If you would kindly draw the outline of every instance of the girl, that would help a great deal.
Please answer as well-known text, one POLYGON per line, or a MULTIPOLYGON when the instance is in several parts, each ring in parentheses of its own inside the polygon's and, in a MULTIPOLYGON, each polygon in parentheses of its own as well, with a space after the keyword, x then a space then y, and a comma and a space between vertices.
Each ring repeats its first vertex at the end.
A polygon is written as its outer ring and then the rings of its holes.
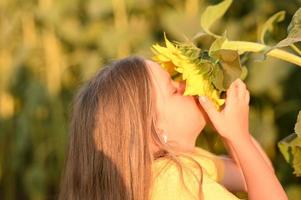
POLYGON ((232 200, 239 199, 230 192, 241 191, 246 191, 250 200, 283 200, 287 199, 286 195, 275 175, 271 164, 264 152, 251 136, 248 129, 249 93, 243 81, 235 80, 227 91, 226 105, 221 112, 217 111, 208 98, 201 97, 199 101, 196 97, 182 95, 185 89, 185 82, 178 83, 172 80, 167 72, 156 63, 140 57, 128 57, 112 63, 101 70, 83 87, 75 98, 70 130, 69 145, 60 195, 61 200, 69 199, 142 200, 153 199, 171 200, 194 199, 214 200, 227 199, 232 200), (208 122, 212 124, 229 149, 230 157, 218 156, 194 145, 197 137, 208 122))

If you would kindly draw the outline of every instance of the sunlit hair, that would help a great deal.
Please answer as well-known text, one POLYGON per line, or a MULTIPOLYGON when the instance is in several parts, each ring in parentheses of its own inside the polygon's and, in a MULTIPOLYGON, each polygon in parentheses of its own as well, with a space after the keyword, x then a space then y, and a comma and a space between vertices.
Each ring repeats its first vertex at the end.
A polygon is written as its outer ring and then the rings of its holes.
MULTIPOLYGON (((104 67, 81 88, 74 100, 72 116, 70 126, 69 143, 59 198, 60 200, 75 199, 136 200, 145 200, 149 199, 153 176, 152 171, 152 164, 155 159, 168 159, 175 162, 181 171, 181 179, 183 183, 182 165, 176 155, 185 155, 164 143, 156 127, 157 112, 155 106, 155 98, 149 73, 144 58, 133 56, 116 61, 111 64, 104 67), (151 142, 156 145, 160 151, 153 152, 151 146, 151 142)), ((200 197, 202 192, 200 183, 200 197)))

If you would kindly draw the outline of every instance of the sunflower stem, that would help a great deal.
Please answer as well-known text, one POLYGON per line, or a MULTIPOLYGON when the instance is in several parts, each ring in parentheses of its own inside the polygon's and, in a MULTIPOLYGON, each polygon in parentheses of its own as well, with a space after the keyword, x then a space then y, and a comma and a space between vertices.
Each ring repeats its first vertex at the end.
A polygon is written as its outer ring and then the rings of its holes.
POLYGON ((296 45, 292 44, 289 46, 297 53, 301 56, 301 51, 296 45))
MULTIPOLYGON (((222 49, 238 50, 240 52, 259 52, 268 47, 266 45, 253 42, 237 41, 227 41, 222 45, 222 49)), ((280 49, 274 49, 267 53, 268 57, 269 56, 276 58, 295 64, 300 67, 301 67, 301 57, 280 49)))

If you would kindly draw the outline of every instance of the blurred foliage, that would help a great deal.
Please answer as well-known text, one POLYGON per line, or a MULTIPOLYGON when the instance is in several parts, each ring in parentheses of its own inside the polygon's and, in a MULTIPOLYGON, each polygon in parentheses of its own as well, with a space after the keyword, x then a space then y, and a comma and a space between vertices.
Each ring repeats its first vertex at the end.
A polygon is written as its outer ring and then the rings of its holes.
MULTIPOLYGON (((200 16, 206 5, 220 2, 216 0, 207 1, 197 0, 101 0, 26 0, 1 0, 0 5, 0 198, 5 200, 22 199, 56 199, 59 187, 59 180, 65 154, 70 103, 77 88, 99 68, 114 59, 134 54, 151 57, 150 46, 154 43, 163 40, 163 31, 177 41, 185 40, 185 36, 190 38, 200 31, 200 16)), ((253 135, 262 145, 273 162, 277 175, 288 194, 290 199, 301 199, 301 180, 293 175, 293 169, 287 164, 277 148, 277 142, 293 132, 297 114, 301 107, 301 69, 292 64, 269 58, 264 63, 242 58, 249 72, 246 82, 251 93, 250 128, 253 135)), ((292 16, 301 5, 301 0, 280 1, 274 0, 235 0, 223 18, 214 24, 212 32, 221 34, 226 26, 229 39, 252 41, 257 41, 259 30, 271 15, 281 10, 286 10, 286 18, 275 26, 273 32, 268 32, 264 39, 272 45, 286 37, 286 29, 292 16)), ((212 130, 207 130, 205 134, 198 140, 198 144, 217 153, 224 153, 222 142, 212 130)), ((202 46, 212 42, 205 37, 202 46)))
POLYGON ((301 175, 301 110, 298 115, 297 122, 295 126, 295 133, 292 134, 281 140, 278 144, 279 147, 281 152, 284 156, 285 160, 294 168, 294 174, 295 174, 300 177, 301 175))

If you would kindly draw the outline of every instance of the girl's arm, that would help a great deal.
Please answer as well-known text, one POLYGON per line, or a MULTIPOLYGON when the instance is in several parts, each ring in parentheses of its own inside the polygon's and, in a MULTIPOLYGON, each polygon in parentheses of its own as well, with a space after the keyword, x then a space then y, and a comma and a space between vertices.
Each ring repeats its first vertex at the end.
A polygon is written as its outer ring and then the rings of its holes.
MULTIPOLYGON (((254 137, 250 135, 252 143, 257 149, 260 153, 263 158, 272 171, 275 172, 273 165, 271 161, 261 146, 258 142, 254 137)), ((230 142, 226 140, 223 140, 223 142, 230 156, 239 167, 240 167, 240 162, 239 164, 238 159, 236 153, 233 148, 230 142)))
POLYGON ((273 165, 271 161, 265 152, 260 145, 256 139, 251 136, 251 139, 253 144, 257 149, 258 150, 265 161, 270 168, 270 169, 274 174, 275 172, 273 165))
MULTIPOLYGON (((229 191, 234 192, 240 192, 242 191, 246 192, 248 191, 246 181, 240 164, 237 155, 232 146, 231 143, 224 139, 223 142, 230 156, 225 155, 219 156, 222 161, 223 161, 225 169, 224 171, 223 178, 221 181, 221 184, 226 187, 229 191)), ((267 164, 273 172, 274 174, 274 169, 272 164, 270 160, 258 142, 251 136, 251 139, 253 144, 257 149, 267 164)))
POLYGON ((231 140, 230 142, 233 148, 236 153, 238 159, 245 178, 248 190, 248 195, 250 200, 271 199, 275 199, 284 200, 288 199, 282 187, 274 173, 264 159, 261 154, 255 146, 252 141, 251 137, 243 137, 236 140, 231 140))
POLYGON ((244 83, 239 79, 232 83, 227 92, 226 104, 224 108, 221 112, 217 111, 215 107, 210 100, 204 97, 199 98, 201 105, 208 115, 214 127, 221 136, 227 140, 235 153, 237 162, 239 163, 244 176, 248 191, 248 196, 250 200, 259 200, 272 199, 287 200, 287 197, 282 187, 274 173, 256 146, 252 141, 249 131, 248 117, 249 113, 249 93, 244 83))

